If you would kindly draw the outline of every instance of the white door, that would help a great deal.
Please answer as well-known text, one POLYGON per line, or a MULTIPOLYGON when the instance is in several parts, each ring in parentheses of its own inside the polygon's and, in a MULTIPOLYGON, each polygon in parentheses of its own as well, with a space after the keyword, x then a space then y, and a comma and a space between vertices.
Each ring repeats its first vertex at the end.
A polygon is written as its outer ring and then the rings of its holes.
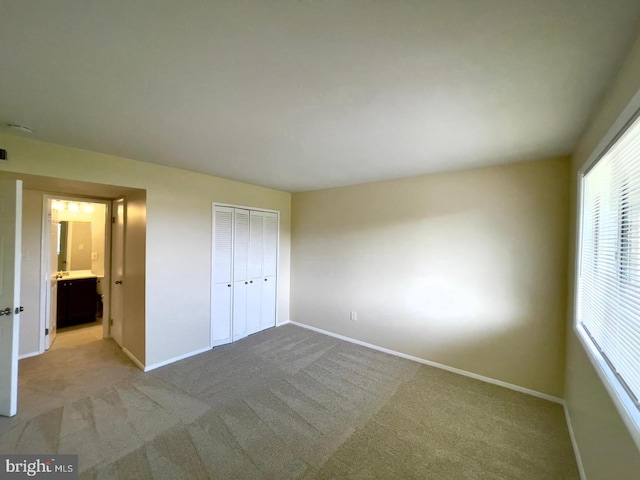
POLYGON ((278 220, 278 215, 275 213, 265 213, 265 219, 263 249, 263 275, 261 283, 261 307, 260 330, 275 326, 276 321, 277 269, 278 220))
POLYGON ((260 280, 259 278, 255 280, 249 280, 249 284, 247 290, 247 302, 246 306, 247 324, 247 334, 249 335, 258 332, 260 329, 261 301, 261 287, 260 280))
POLYGON ((259 279, 262 275, 263 240, 264 234, 264 212, 252 211, 250 213, 250 234, 248 268, 249 278, 254 280, 259 279))
POLYGON ((265 277, 276 276, 277 270, 277 257, 278 235, 278 215, 275 213, 265 213, 265 229, 263 247, 264 247, 263 260, 263 274, 265 277))
POLYGON ((111 285, 110 334, 117 344, 122 346, 124 308, 124 254, 125 232, 125 203, 124 199, 120 199, 113 202, 112 209, 114 219, 112 223, 112 246, 111 269, 111 285))
POLYGON ((20 294, 21 246, 22 181, 0 181, 0 314, 0 415, 7 416, 14 416, 17 412, 18 366, 19 332, 20 294))
POLYGON ((261 285, 261 297, 260 301, 261 305, 260 330, 263 330, 275 326, 276 302, 276 276, 271 276, 269 277, 263 277, 261 285))
POLYGON ((250 211, 250 235, 249 244, 248 271, 249 283, 247 293, 247 333, 251 334, 260 330, 261 301, 261 288, 260 281, 262 280, 263 256, 264 220, 264 212, 256 211, 250 211))
POLYGON ((211 345, 215 346, 238 340, 250 334, 275 326, 276 307, 277 270, 278 218, 277 213, 213 205, 213 229, 211 311, 211 345))
POLYGON ((211 329, 211 347, 228 343, 232 341, 232 305, 233 283, 232 273, 233 257, 233 224, 234 208, 215 206, 213 217, 213 261, 211 305, 212 312, 211 329))
POLYGON ((233 271, 234 286, 233 301, 233 342, 247 335, 247 293, 249 281, 248 274, 249 232, 249 211, 242 209, 234 209, 234 238, 233 271))
POLYGON ((236 341, 247 336, 247 300, 248 282, 244 281, 242 282, 234 282, 233 303, 233 312, 232 331, 233 335, 232 340, 236 341))
POLYGON ((58 219, 58 211, 52 208, 53 199, 47 199, 47 219, 49 223, 49 269, 47 273, 49 279, 48 283, 49 287, 46 302, 48 311, 46 316, 45 329, 45 349, 48 350, 54 342, 57 332, 57 286, 58 256, 60 245, 60 235, 58 219))

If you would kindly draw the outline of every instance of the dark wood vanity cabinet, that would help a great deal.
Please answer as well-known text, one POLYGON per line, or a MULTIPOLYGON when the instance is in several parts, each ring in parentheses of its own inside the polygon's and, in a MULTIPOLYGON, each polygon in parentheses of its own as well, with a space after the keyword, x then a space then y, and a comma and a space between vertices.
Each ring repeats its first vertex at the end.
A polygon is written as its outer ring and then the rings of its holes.
POLYGON ((79 279, 59 280, 57 287, 57 328, 63 328, 69 326, 85 323, 94 322, 96 318, 97 278, 83 278, 79 279))

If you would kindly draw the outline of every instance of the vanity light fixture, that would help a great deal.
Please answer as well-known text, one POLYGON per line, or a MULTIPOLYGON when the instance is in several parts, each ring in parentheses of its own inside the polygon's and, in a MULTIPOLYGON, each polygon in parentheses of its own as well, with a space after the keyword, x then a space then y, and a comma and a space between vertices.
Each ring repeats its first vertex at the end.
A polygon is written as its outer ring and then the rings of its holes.
POLYGON ((74 202, 58 200, 54 200, 52 203, 52 209, 59 211, 79 212, 81 211, 85 213, 89 214, 94 212, 94 206, 90 203, 78 202, 74 202))

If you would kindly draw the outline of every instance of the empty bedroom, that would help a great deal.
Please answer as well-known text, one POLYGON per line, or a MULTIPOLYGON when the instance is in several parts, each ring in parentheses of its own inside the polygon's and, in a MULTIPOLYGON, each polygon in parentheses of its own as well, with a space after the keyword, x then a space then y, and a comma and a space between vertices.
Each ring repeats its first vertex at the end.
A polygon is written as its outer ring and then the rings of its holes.
POLYGON ((276 1, 158 0, 0 0, 0 265, 0 478, 162 479, 403 479, 632 480, 640 473, 640 6, 637 0, 481 0, 477 1, 287 0, 276 1))

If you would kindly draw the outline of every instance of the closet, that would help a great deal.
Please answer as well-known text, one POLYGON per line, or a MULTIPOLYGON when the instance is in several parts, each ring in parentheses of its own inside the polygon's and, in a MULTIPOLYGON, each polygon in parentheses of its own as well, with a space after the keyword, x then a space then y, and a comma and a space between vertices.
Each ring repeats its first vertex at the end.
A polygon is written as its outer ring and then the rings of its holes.
POLYGON ((213 237, 211 335, 212 346, 230 343, 253 333, 275 326, 276 306, 278 213, 242 208, 213 205, 213 237))

